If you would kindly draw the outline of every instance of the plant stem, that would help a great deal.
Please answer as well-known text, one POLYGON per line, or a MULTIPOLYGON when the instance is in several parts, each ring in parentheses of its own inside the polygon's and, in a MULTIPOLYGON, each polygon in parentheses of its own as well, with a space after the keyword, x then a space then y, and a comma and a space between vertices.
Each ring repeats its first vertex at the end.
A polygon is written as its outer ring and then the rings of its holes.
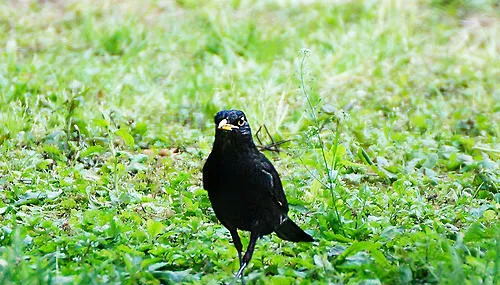
MULTIPOLYGON (((300 76, 302 93, 306 97, 315 126, 317 129, 317 137, 321 147, 321 153, 323 162, 327 175, 328 183, 328 187, 330 191, 332 198, 336 217, 340 225, 343 225, 336 205, 335 182, 332 176, 330 168, 326 158, 325 150, 324 144, 320 134, 320 126, 319 121, 314 110, 314 107, 312 103, 309 95, 305 87, 303 67, 304 67, 305 60, 309 52, 304 51, 300 66, 300 76)), ((336 152, 338 144, 338 127, 335 140, 334 162, 335 160, 336 152)))

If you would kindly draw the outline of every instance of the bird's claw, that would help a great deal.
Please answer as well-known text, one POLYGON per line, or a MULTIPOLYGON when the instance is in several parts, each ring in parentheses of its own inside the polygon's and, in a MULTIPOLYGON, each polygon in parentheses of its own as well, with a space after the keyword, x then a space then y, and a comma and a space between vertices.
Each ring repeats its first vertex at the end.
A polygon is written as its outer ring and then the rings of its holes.
POLYGON ((247 265, 246 261, 245 263, 242 263, 238 271, 235 275, 235 278, 239 278, 242 277, 242 274, 247 265))

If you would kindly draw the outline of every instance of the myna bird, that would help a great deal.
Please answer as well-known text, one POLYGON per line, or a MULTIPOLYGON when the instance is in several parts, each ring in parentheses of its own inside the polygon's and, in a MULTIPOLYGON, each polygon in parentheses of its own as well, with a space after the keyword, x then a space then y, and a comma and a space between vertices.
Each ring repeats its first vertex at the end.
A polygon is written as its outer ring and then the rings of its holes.
POLYGON ((240 268, 234 277, 239 277, 251 259, 257 239, 274 232, 282 239, 294 242, 312 242, 313 238, 297 226, 287 215, 289 208, 279 175, 271 163, 257 148, 253 141, 250 126, 244 113, 238 110, 222 110, 215 115, 215 138, 212 150, 203 168, 203 186, 207 191, 215 214, 219 221, 229 230, 240 261, 240 268), (250 231, 250 239, 246 253, 242 257, 242 244, 237 230, 250 231))

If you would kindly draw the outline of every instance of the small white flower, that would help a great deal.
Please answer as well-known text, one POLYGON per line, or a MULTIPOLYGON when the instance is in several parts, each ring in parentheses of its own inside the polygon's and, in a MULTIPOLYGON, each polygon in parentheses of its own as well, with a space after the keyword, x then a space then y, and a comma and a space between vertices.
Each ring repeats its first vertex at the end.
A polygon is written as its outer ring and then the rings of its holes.
POLYGON ((300 54, 308 56, 306 55, 309 55, 312 51, 308 48, 303 48, 300 50, 300 54))

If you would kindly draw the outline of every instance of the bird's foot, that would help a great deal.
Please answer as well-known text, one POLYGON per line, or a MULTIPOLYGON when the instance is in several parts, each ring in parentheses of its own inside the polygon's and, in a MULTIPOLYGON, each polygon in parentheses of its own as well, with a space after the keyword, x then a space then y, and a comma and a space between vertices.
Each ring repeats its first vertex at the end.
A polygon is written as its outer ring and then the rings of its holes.
POLYGON ((242 263, 238 271, 235 275, 235 278, 239 278, 241 277, 242 279, 243 275, 242 275, 245 268, 246 268, 247 264, 245 261, 244 263, 242 263))

